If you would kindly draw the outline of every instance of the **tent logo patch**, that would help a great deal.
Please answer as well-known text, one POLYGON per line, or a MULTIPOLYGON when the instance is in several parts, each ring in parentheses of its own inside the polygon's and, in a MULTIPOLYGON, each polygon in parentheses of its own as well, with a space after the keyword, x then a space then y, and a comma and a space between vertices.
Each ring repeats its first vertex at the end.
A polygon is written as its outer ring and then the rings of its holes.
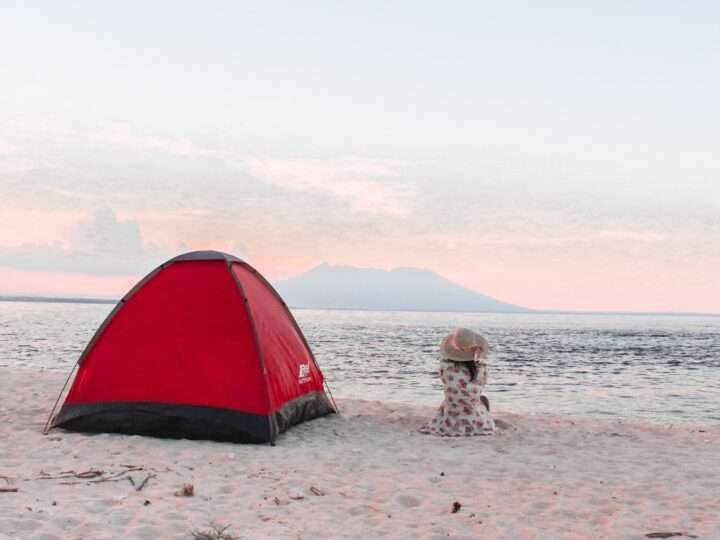
POLYGON ((310 367, 309 363, 299 364, 299 369, 298 382, 301 384, 306 383, 311 381, 310 373, 310 367))

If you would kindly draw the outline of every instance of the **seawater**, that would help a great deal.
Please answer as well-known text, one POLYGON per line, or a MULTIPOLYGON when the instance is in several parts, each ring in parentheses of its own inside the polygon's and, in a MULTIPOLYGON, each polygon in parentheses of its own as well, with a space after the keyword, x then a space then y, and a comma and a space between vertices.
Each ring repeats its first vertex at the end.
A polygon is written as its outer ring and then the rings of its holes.
MULTIPOLYGON (((297 309, 293 311, 310 344, 335 396, 434 405, 442 399, 437 373, 437 350, 440 339, 458 325, 472 328, 486 336, 492 347, 490 381, 487 390, 495 411, 532 412, 629 419, 665 423, 720 423, 720 317, 684 316, 528 314, 489 314, 345 311, 297 309)), ((0 369, 20 368, 69 372, 92 335, 111 310, 110 305, 0 302, 0 369)))

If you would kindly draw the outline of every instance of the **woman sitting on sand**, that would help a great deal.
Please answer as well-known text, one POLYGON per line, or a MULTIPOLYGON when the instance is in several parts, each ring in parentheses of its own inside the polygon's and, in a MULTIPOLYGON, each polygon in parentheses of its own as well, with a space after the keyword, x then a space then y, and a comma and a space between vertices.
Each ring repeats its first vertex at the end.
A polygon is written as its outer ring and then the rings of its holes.
POLYGON ((442 436, 463 436, 486 435, 494 431, 495 425, 490 412, 489 399, 482 393, 487 380, 487 356, 489 348, 487 341, 481 336, 466 328, 459 328, 443 339, 440 345, 440 377, 443 385, 444 399, 435 417, 427 424, 419 429, 420 432, 442 436))

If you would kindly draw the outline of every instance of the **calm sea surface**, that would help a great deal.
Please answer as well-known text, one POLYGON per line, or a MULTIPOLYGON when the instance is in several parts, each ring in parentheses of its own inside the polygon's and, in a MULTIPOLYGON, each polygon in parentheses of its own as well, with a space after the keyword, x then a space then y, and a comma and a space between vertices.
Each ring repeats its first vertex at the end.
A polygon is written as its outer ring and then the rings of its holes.
MULTIPOLYGON (((466 326, 484 334, 492 346, 490 382, 487 390, 494 408, 499 411, 568 413, 588 416, 617 417, 667 423, 720 423, 720 317, 680 317, 656 316, 523 314, 474 314, 297 310, 293 311, 308 340, 335 396, 437 405, 442 398, 437 376, 437 347, 441 338, 457 326, 466 326)), ((0 369, 18 367, 69 372, 88 340, 113 307, 106 305, 0 302, 0 369)))

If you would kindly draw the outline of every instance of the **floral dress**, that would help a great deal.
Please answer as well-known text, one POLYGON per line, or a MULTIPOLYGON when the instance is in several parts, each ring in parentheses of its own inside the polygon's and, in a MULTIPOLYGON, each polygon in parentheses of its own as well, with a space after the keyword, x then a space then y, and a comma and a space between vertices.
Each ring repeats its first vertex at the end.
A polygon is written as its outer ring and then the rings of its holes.
POLYGON ((440 360, 440 377, 443 384, 444 394, 444 400, 433 419, 419 429, 419 432, 441 436, 470 436, 491 434, 494 430, 495 426, 489 410, 489 401, 483 392, 487 379, 487 364, 479 364, 476 380, 471 381, 469 371, 465 366, 446 360, 440 360))

